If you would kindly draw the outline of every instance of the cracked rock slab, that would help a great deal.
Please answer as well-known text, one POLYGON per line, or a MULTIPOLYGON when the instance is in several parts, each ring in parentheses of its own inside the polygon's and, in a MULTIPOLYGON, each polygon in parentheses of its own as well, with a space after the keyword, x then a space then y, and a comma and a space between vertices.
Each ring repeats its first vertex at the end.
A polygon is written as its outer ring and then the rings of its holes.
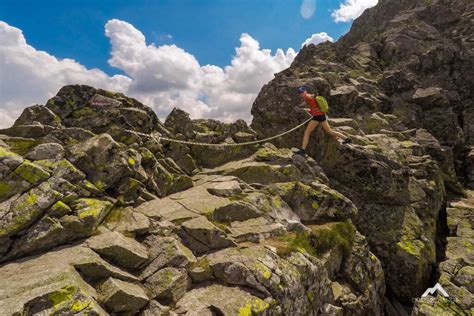
POLYGON ((145 263, 148 259, 147 249, 135 240, 124 236, 120 233, 116 232, 107 233, 91 237, 86 242, 87 246, 103 256, 118 264, 119 266, 130 269, 136 269, 145 263))
POLYGON ((146 280, 144 284, 149 292, 151 297, 165 304, 177 302, 186 292, 190 284, 190 280, 185 269, 180 269, 169 267, 158 271, 146 280))
POLYGON ((237 287, 230 287, 214 284, 209 286, 191 290, 185 294, 181 300, 176 304, 176 311, 178 314, 193 315, 223 315, 227 316, 236 315, 260 315, 269 310, 269 304, 257 297, 237 287))
POLYGON ((233 222, 230 229, 232 233, 232 237, 238 242, 246 242, 244 241, 257 242, 272 237, 283 235, 286 231, 284 227, 281 223, 272 223, 262 217, 254 219, 250 219, 242 222, 233 222))
POLYGON ((226 197, 239 194, 242 192, 239 182, 234 180, 234 181, 223 182, 219 182, 213 183, 207 188, 208 192, 214 195, 219 196, 226 197))
POLYGON ((108 315, 96 302, 97 296, 95 289, 85 282, 83 277, 92 280, 97 280, 112 277, 132 282, 137 280, 134 276, 113 266, 102 259, 89 248, 82 246, 75 246, 54 250, 40 256, 30 257, 9 263, 0 267, 0 278, 1 282, 0 293, 0 315, 8 315, 25 313, 30 314, 25 308, 34 308, 38 313, 42 312, 46 315, 52 314, 54 311, 63 310, 79 312, 94 312, 98 315, 108 315))
POLYGON ((140 272, 140 279, 143 280, 149 277, 157 271, 165 267, 187 268, 192 263, 196 262, 196 258, 190 250, 179 241, 172 237, 161 237, 152 235, 147 237, 143 243, 148 249, 151 262, 140 272))
POLYGON ((204 217, 203 216, 184 222, 181 226, 179 233, 180 236, 190 249, 197 253, 203 253, 218 249, 236 246, 235 242, 228 238, 223 230, 217 227, 204 217))
POLYGON ((100 300, 111 312, 131 312, 138 311, 147 304, 149 300, 143 288, 138 285, 126 282, 113 278, 109 278, 99 286, 100 300))

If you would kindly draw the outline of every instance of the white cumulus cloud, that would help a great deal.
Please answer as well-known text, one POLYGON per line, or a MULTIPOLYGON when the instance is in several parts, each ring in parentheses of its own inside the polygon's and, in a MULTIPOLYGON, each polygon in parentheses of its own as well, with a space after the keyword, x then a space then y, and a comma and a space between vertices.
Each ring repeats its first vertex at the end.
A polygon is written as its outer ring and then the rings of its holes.
POLYGON ((323 42, 330 41, 330 42, 334 42, 334 39, 325 32, 321 32, 319 33, 313 34, 302 43, 301 47, 311 44, 317 45, 323 42))
POLYGON ((339 9, 332 12, 332 16, 336 22, 348 22, 358 17, 368 8, 375 6, 378 2, 378 0, 345 0, 345 2, 340 5, 339 9))
POLYGON ((193 55, 174 45, 164 45, 157 47, 153 44, 148 45, 143 34, 132 25, 123 21, 112 19, 105 25, 105 35, 110 38, 112 46, 110 65, 121 69, 132 78, 128 93, 149 105, 153 107, 161 118, 167 115, 175 105, 190 113, 192 117, 210 117, 228 121, 238 118, 250 119, 250 107, 263 84, 272 79, 275 73, 287 68, 296 56, 296 52, 292 49, 288 49, 285 54, 280 48, 273 55, 270 50, 260 48, 259 43, 248 34, 243 33, 240 38, 240 47, 236 48, 236 52, 229 65, 223 68, 213 65, 201 65, 193 55))
MULTIPOLYGON (((162 45, 148 44, 144 34, 127 22, 114 19, 105 24, 105 35, 109 38, 111 45, 109 64, 123 71, 125 75, 110 76, 98 69, 89 69, 72 59, 59 59, 45 51, 40 51, 28 44, 21 30, 0 21, 0 90, 0 128, 9 127, 25 107, 35 104, 43 104, 65 84, 85 84, 109 90, 121 92, 131 96, 152 107, 160 118, 164 119, 175 106, 189 112, 193 118, 213 118, 229 121, 239 118, 251 120, 250 112, 251 106, 262 86, 273 78, 274 74, 288 67, 296 56, 296 51, 289 47, 286 51, 278 49, 274 52, 261 48, 258 41, 245 32, 240 36, 240 46, 235 48, 235 54, 228 65, 224 67, 213 65, 200 65, 197 59, 190 53, 175 45, 162 45)), ((308 38, 304 43, 332 40, 326 33, 319 33, 308 38)))
POLYGON ((0 21, 0 68, 0 127, 6 127, 11 125, 25 107, 37 103, 43 103, 49 98, 56 94, 63 85, 72 83, 85 84, 106 89, 122 91, 129 85, 130 79, 125 76, 117 75, 111 77, 99 69, 88 69, 72 59, 66 59, 60 60, 43 51, 39 51, 27 44, 21 30, 11 26, 4 22, 0 21))
POLYGON ((304 19, 308 19, 312 17, 315 11, 316 6, 315 1, 316 0, 303 0, 300 10, 301 14, 304 19))

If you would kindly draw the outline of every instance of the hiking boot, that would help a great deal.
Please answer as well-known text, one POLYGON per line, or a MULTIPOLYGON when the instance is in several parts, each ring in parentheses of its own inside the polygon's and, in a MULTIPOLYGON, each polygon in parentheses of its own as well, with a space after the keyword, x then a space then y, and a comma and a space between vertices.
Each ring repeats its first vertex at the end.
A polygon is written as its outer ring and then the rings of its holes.
POLYGON ((352 144, 352 139, 351 138, 347 138, 341 143, 344 144, 352 144))
POLYGON ((299 150, 295 152, 295 154, 300 155, 304 157, 306 154, 304 149, 299 149, 299 150))

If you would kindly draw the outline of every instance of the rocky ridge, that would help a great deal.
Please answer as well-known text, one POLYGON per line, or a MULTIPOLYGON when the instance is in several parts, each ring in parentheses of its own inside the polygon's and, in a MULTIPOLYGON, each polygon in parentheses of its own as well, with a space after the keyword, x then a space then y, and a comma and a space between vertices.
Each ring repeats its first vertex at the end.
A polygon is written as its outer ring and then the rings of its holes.
POLYGON ((472 41, 468 36, 473 7, 468 1, 382 1, 355 21, 352 30, 338 42, 305 47, 291 66, 263 88, 252 108, 254 119, 250 127, 243 121, 227 124, 213 120, 191 120, 188 114, 175 108, 162 124, 150 108, 121 94, 85 86, 66 86, 44 105, 27 107, 11 128, 0 130, 0 314, 27 315, 69 314, 210 315, 412 315, 466 314, 474 312, 472 280, 472 192, 462 188, 472 184, 469 153, 472 148, 472 90, 467 86, 472 75, 472 41), (302 136, 296 133, 262 146, 220 148, 182 145, 161 140, 159 136, 212 143, 238 143, 277 134, 303 121, 295 87, 303 84, 328 96, 331 106, 331 126, 353 137, 354 145, 343 145, 319 131, 313 136, 308 158, 294 155, 292 148, 298 146, 302 136), (449 300, 439 297, 418 298, 437 281, 453 296, 449 300))
POLYGON ((384 274, 379 261, 370 251, 365 237, 357 230, 351 220, 359 211, 352 201, 330 187, 323 169, 312 159, 295 156, 290 149, 279 149, 270 144, 259 147, 208 150, 160 141, 162 135, 178 139, 233 143, 256 138, 256 133, 242 121, 231 124, 210 120, 190 120, 186 113, 175 108, 163 125, 146 107, 123 95, 85 86, 65 86, 47 104, 28 107, 11 128, 1 130, 1 222, 0 237, 2 290, 0 294, 0 314, 63 314, 86 313, 98 315, 113 313, 138 313, 144 315, 183 315, 223 313, 228 315, 260 313, 285 315, 290 314, 340 313, 344 310, 356 314, 379 314, 383 312, 385 287, 384 274))
MULTIPOLYGON (((473 62, 472 18, 474 7, 470 1, 385 1, 368 10, 354 22, 350 31, 337 42, 306 46, 300 52, 291 66, 275 76, 273 80, 263 87, 252 107, 253 121, 251 125, 262 138, 286 129, 305 118, 305 114, 300 108, 301 102, 295 92, 298 86, 305 85, 309 90, 326 96, 331 106, 332 125, 353 137, 355 146, 341 147, 324 135, 319 135, 308 149, 309 154, 321 165, 330 180, 330 185, 352 200, 359 209, 359 216, 353 219, 355 226, 367 237, 371 250, 380 258, 386 276, 388 296, 407 306, 437 279, 439 261, 445 260, 444 246, 448 228, 443 224, 446 204, 455 196, 465 194, 463 187, 473 187, 471 158, 473 145, 472 122, 474 107, 472 102, 473 62)), ((301 131, 273 142, 280 147, 299 147, 302 135, 301 131)), ((472 304, 462 305, 468 310, 472 304)), ((473 252, 468 246, 466 252, 473 252)))

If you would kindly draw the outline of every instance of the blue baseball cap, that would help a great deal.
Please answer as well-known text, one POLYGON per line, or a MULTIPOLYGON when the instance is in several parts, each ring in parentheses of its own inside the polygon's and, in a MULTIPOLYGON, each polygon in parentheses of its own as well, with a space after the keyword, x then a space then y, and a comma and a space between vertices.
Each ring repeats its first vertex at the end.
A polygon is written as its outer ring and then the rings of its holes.
POLYGON ((302 93, 306 91, 306 89, 302 86, 301 85, 298 89, 298 93, 302 93))

